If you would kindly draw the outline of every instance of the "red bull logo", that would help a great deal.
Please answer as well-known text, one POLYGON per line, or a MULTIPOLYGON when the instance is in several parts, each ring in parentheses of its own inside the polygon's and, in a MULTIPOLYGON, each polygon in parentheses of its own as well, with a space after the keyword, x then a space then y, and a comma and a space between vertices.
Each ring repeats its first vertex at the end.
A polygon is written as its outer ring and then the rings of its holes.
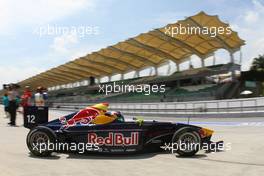
POLYGON ((139 133, 137 132, 132 132, 131 131, 130 136, 124 136, 124 134, 120 133, 113 133, 111 132, 107 135, 109 136, 103 137, 99 136, 95 133, 88 133, 88 143, 96 144, 100 145, 117 146, 122 145, 129 146, 134 145, 138 145, 139 135, 139 133))

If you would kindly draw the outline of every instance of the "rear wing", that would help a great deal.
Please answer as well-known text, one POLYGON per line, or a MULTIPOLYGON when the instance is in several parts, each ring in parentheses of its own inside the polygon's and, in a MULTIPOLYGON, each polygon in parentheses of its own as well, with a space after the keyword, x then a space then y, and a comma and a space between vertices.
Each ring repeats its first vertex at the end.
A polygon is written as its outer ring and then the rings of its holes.
POLYGON ((24 108, 24 127, 30 129, 41 124, 47 123, 48 121, 48 107, 46 106, 29 106, 24 108))

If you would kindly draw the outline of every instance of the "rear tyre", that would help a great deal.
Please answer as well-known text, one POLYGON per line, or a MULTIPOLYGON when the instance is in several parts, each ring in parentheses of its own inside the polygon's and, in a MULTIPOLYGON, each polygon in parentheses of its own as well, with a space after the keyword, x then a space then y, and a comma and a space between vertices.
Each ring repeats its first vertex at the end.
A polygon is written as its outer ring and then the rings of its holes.
POLYGON ((172 138, 173 149, 174 149, 179 156, 181 156, 188 157, 193 156, 200 150, 201 142, 201 138, 199 134, 196 129, 189 127, 185 127, 187 128, 183 128, 175 132, 175 133, 172 138))
POLYGON ((54 146, 56 141, 56 137, 53 131, 50 129, 46 127, 42 126, 38 126, 30 131, 27 136, 26 142, 27 144, 27 146, 31 153, 36 156, 43 157, 50 156, 53 151, 52 149, 55 147, 49 147, 52 145, 54 146))

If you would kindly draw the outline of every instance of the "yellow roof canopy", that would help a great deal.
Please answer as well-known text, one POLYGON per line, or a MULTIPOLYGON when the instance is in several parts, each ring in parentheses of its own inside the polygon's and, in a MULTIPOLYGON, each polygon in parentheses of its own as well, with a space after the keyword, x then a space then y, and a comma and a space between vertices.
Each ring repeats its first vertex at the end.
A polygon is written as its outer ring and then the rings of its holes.
POLYGON ((225 49, 230 52, 234 52, 240 49, 241 46, 245 44, 245 41, 239 38, 237 32, 232 31, 229 25, 223 22, 216 16, 211 16, 201 11, 200 13, 164 27, 155 29, 118 43, 87 55, 46 71, 20 82, 20 86, 30 85, 33 87, 39 86, 50 87, 80 81, 86 79, 91 76, 96 77, 110 76, 114 74, 125 73, 129 71, 141 69, 152 66, 156 67, 170 60, 176 63, 181 63, 191 56, 196 55, 203 59, 207 58, 209 56, 215 51, 219 49, 225 49))

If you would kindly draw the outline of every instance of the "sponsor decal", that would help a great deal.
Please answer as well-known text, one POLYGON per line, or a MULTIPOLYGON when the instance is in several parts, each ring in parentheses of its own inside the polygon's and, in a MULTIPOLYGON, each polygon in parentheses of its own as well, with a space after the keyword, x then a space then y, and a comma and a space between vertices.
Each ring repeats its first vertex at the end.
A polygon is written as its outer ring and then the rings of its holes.
POLYGON ((105 137, 99 136, 98 134, 94 133, 88 133, 88 143, 96 144, 98 145, 115 146, 127 146, 138 145, 139 141, 139 132, 131 132, 129 136, 124 136, 124 134, 122 133, 115 133, 111 132, 105 137))

